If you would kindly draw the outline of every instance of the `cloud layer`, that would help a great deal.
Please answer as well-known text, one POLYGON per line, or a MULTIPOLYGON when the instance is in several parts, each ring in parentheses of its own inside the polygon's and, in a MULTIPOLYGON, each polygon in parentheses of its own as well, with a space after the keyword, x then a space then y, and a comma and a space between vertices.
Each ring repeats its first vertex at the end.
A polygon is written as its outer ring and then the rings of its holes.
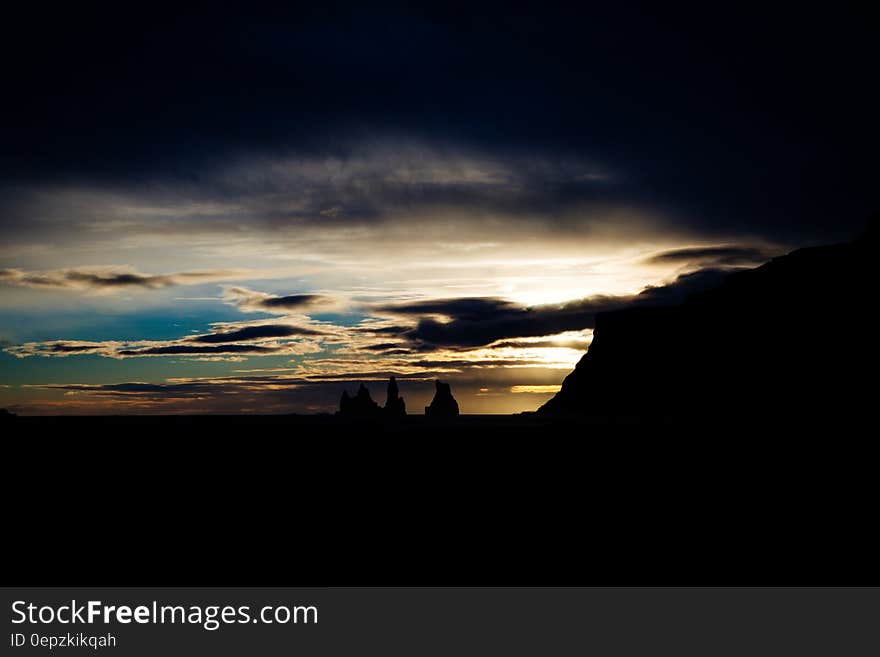
POLYGON ((61 269, 45 271, 27 271, 16 268, 0 269, 0 284, 40 288, 71 289, 103 291, 128 288, 156 289, 184 285, 193 285, 239 278, 247 276, 246 272, 227 270, 203 271, 189 271, 155 275, 143 274, 122 266, 107 266, 103 267, 61 269))
POLYGON ((594 328, 596 314, 636 306, 659 305, 679 303, 689 294, 715 286, 732 270, 708 269, 681 275, 669 285, 647 288, 637 295, 615 296, 603 295, 574 300, 560 304, 551 304, 528 307, 504 299, 490 298, 459 298, 432 300, 378 307, 375 312, 406 317, 417 316, 417 324, 412 328, 391 325, 376 328, 375 333, 397 335, 418 347, 452 347, 461 348, 483 346, 499 341, 515 338, 538 337, 594 328))
POLYGON ((670 250, 659 253, 646 258, 645 262, 649 264, 670 264, 693 265, 701 267, 719 267, 730 266, 737 267, 760 264, 779 254, 778 249, 769 249, 765 247, 755 247, 732 245, 718 246, 690 247, 670 250))
POLYGON ((263 312, 278 315, 284 315, 297 312, 301 313, 322 306, 330 305, 333 300, 326 296, 315 294, 295 294, 279 296, 256 291, 242 287, 224 287, 223 298, 225 302, 236 307, 243 312, 263 312))

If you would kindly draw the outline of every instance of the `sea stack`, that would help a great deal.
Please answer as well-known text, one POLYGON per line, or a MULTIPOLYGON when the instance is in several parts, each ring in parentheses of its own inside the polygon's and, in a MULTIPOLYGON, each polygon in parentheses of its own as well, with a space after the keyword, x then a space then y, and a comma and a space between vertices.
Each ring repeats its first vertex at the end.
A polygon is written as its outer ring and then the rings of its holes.
POLYGON ((399 396, 399 391, 395 377, 391 376, 388 383, 386 400, 384 408, 385 414, 390 417, 400 417, 406 415, 406 408, 404 399, 399 396))
POLYGON ((380 412, 378 404, 374 401, 365 385, 362 382, 355 397, 350 397, 346 391, 343 392, 340 402, 340 406, 338 414, 342 416, 365 417, 374 416, 380 412))
POLYGON ((425 415, 436 418, 441 417, 454 417, 459 415, 459 407, 457 402, 451 392, 450 385, 437 380, 435 383, 435 395, 430 405, 425 408, 425 415))

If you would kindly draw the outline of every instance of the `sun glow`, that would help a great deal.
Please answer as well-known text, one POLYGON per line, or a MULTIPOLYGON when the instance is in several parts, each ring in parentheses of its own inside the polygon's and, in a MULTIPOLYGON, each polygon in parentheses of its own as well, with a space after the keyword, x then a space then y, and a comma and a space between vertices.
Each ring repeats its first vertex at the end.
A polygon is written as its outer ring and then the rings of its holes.
POLYGON ((510 392, 514 394, 528 393, 533 394, 555 394, 561 389, 561 385, 557 385, 518 385, 510 387, 510 392))

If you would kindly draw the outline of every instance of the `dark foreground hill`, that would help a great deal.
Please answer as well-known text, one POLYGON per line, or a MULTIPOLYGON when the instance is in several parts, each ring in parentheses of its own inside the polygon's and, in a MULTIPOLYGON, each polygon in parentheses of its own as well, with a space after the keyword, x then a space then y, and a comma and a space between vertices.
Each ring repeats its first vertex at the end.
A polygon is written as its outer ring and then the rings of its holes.
POLYGON ((561 391, 538 411, 545 416, 629 417, 645 420, 710 421, 713 426, 770 421, 776 423, 847 423, 871 418, 873 379, 877 365, 874 308, 877 237, 875 228, 851 243, 802 249, 774 259, 759 268, 730 274, 717 288, 693 294, 677 307, 632 308, 598 315, 592 346, 564 382, 561 391))

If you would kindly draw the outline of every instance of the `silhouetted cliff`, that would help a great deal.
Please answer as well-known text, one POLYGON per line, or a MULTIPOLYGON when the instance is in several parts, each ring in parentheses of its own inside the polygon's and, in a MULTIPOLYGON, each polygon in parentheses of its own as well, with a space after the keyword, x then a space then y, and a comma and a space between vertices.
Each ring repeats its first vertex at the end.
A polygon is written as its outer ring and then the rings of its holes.
POLYGON ((876 227, 852 243, 800 249, 754 269, 730 274, 716 288, 691 295, 676 307, 634 308, 598 315, 592 345, 555 396, 538 410, 542 414, 684 420, 701 418, 739 422, 766 419, 783 422, 844 421, 866 415, 873 402, 868 396, 876 369, 873 305, 877 247, 876 227))

